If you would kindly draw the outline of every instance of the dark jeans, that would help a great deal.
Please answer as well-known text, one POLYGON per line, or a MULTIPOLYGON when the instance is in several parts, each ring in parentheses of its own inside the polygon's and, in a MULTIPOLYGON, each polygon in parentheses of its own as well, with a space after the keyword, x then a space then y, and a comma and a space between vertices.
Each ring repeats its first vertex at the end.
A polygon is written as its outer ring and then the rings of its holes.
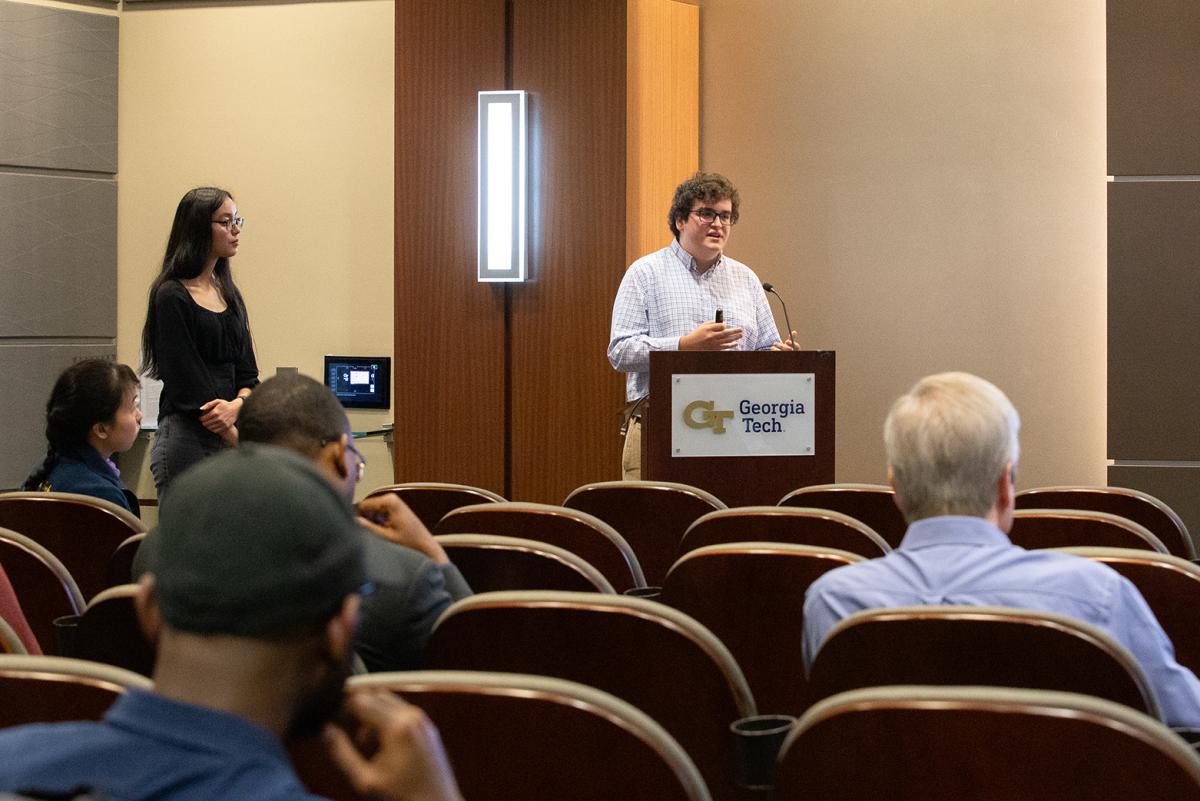
POLYGON ((151 453, 151 469, 160 501, 168 487, 184 470, 225 447, 225 443, 220 436, 206 429, 196 418, 183 414, 173 414, 160 418, 151 453))

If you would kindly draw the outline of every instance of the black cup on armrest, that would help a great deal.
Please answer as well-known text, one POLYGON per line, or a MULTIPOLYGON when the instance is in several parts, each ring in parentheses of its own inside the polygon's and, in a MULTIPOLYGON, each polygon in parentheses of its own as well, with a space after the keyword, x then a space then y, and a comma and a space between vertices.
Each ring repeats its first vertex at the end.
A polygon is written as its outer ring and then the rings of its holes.
POLYGON ((777 758, 781 747, 797 719, 788 715, 758 715, 740 719, 730 724, 730 730, 735 740, 735 779, 741 787, 752 790, 770 789, 774 784, 777 758))
POLYGON ((651 600, 659 600, 662 593, 662 586, 647 586, 645 587, 633 587, 625 590, 622 594, 631 597, 636 597, 651 600))

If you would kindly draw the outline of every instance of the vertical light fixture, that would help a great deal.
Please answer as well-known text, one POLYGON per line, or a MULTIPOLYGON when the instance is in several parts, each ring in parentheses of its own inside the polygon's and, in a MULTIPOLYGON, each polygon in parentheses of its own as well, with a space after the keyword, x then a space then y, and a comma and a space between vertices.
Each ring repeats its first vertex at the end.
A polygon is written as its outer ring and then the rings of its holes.
POLYGON ((478 282, 526 281, 526 93, 522 91, 484 91, 478 93, 478 282))

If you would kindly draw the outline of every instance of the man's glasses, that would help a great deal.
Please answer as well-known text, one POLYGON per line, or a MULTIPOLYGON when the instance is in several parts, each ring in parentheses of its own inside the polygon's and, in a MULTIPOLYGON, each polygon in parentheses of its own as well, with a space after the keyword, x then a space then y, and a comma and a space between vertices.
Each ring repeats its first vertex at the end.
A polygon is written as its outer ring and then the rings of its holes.
POLYGON ((710 224, 719 219, 722 224, 726 226, 730 226, 736 222, 731 211, 726 211, 719 212, 712 208, 703 207, 689 212, 706 224, 710 224))
POLYGON ((220 226, 224 228, 228 231, 232 231, 232 227, 236 227, 240 230, 244 228, 245 222, 245 217, 236 217, 226 220, 212 220, 212 223, 220 226))
POLYGON ((357 460, 357 480, 362 481, 364 477, 367 461, 364 456, 360 453, 354 445, 351 439, 346 446, 355 456, 357 460))

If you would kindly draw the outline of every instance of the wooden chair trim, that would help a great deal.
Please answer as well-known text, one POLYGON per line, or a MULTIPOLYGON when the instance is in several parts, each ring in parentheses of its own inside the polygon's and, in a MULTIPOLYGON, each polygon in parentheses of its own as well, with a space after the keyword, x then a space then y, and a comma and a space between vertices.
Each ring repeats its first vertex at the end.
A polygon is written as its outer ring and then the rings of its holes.
POLYGON ((146 537, 148 532, 139 532, 128 537, 118 545, 118 549, 122 548, 129 547, 135 542, 140 544, 146 537))
POLYGON ((715 555, 776 555, 782 557, 830 559, 843 564, 866 561, 865 557, 847 551, 831 548, 762 541, 742 541, 701 547, 684 554, 672 566, 668 574, 668 580, 671 573, 683 563, 715 555))
POLYGON ((728 684, 740 717, 747 717, 757 714, 754 699, 744 675, 728 648, 708 629, 689 615, 652 600, 626 596, 552 591, 502 591, 477 594, 457 601, 445 610, 434 625, 434 633, 450 617, 469 610, 510 607, 539 608, 562 607, 614 614, 630 615, 666 627, 694 643, 718 665, 728 684))
POLYGON ((99 593, 87 603, 84 613, 96 606, 105 602, 116 599, 132 599, 137 596, 138 588, 138 584, 124 584, 108 588, 99 593))
POLYGON ((1140 490, 1126 487, 1082 485, 1063 485, 1032 488, 1020 491, 1015 496, 1019 499, 1033 497, 1041 493, 1057 492, 1062 493, 1089 493, 1132 497, 1147 503, 1166 516, 1179 530, 1185 547, 1189 552, 1188 558, 1197 558, 1196 548, 1186 525, 1173 508, 1155 496, 1140 490))
POLYGON ((574 497, 593 490, 600 490, 612 488, 621 489, 635 489, 642 488, 648 490, 670 491, 690 495, 706 502, 718 510, 728 508, 726 504, 712 494, 701 488, 686 484, 674 482, 641 480, 632 480, 628 481, 614 481, 594 482, 583 485, 571 491, 563 502, 563 506, 569 506, 569 501, 574 497))
POLYGON ((447 670, 436 671, 384 672, 352 677, 347 681, 347 689, 380 688, 400 693, 430 689, 440 689, 485 695, 505 695, 533 698, 586 710, 624 730, 643 742, 663 759, 694 801, 710 801, 710 794, 695 764, 673 737, 659 724, 634 706, 604 691, 575 682, 551 677, 509 673, 447 670))
POLYGON ((86 606, 86 602, 74 579, 69 571, 57 557, 42 545, 26 536, 10 529, 0 528, 0 540, 5 540, 30 553, 47 565, 56 576, 64 588, 68 596, 76 614, 80 614, 86 606))
POLYGON ((978 686, 893 685, 847 691, 819 701, 804 714, 793 728, 780 750, 780 760, 784 759, 792 744, 808 730, 826 720, 852 712, 882 709, 979 709, 1001 713, 1074 717, 1086 720, 1097 725, 1118 729, 1157 748, 1168 756, 1200 784, 1200 757, 1186 741, 1157 720, 1124 705, 1092 696, 1058 691, 978 686))
POLYGON ((876 622, 885 622, 890 619, 948 619, 983 620, 1016 625, 1032 625, 1062 631, 1091 643, 1101 650, 1108 652, 1133 678, 1150 714, 1157 719, 1161 719, 1161 713, 1148 681, 1140 665, 1128 650, 1103 630, 1086 622, 1060 614, 1032 609, 996 606, 940 605, 915 606, 868 609, 857 612, 839 621, 826 637, 825 642, 831 641, 835 635, 847 629, 876 622))
POLYGON ((885 555, 894 549, 869 525, 849 515, 838 511, 813 507, 779 506, 761 505, 763 506, 746 506, 715 510, 700 516, 685 532, 684 537, 703 522, 713 519, 734 518, 742 516, 770 516, 828 520, 855 530, 881 548, 885 555))
POLYGON ((117 667, 91 661, 52 656, 12 655, 0 655, 0 675, 17 677, 30 676, 46 679, 66 678, 78 680, 107 690, 121 692, 129 688, 153 690, 153 682, 145 676, 117 667))
POLYGON ((607 579, 592 565, 576 554, 551 544, 528 539, 486 534, 460 533, 438 535, 434 538, 444 546, 462 545, 489 549, 518 551, 540 555, 558 562, 580 574, 596 587, 596 591, 602 593, 615 594, 615 590, 607 579))
POLYGON ((1163 554, 1169 554, 1169 550, 1161 540, 1145 527, 1127 518, 1104 512, 1085 510, 1055 509, 1020 509, 1013 512, 1015 520, 1026 518, 1076 519, 1101 521, 1113 526, 1125 529, 1144 541, 1156 551, 1163 554))
POLYGON ((808 493, 825 492, 866 492, 894 494, 892 488, 885 484, 859 483, 829 483, 802 487, 792 491, 781 498, 777 505, 782 505, 790 498, 808 493))
POLYGON ((0 653, 7 654, 26 655, 28 652, 20 638, 8 622, 0 617, 0 653))
POLYGON ((1148 565, 1186 574, 1192 579, 1200 581, 1200 566, 1186 559, 1172 554, 1146 550, 1095 546, 1074 546, 1050 549, 1056 551, 1104 562, 1123 562, 1148 565))
POLYGON ((396 484, 384 485, 370 491, 367 495, 372 496, 407 489, 417 489, 447 491, 453 491, 479 495, 482 498, 497 502, 507 501, 504 497, 490 490, 480 487, 460 484, 437 482, 405 482, 396 484))
POLYGON ((528 502, 498 501, 499 502, 468 505, 452 510, 446 514, 433 530, 435 534, 461 533, 453 530, 456 516, 465 516, 478 512, 499 512, 510 511, 535 517, 541 515, 569 518, 583 523, 599 532, 611 541, 628 563, 635 582, 635 586, 645 586, 645 579, 643 571, 635 553, 623 536, 611 525, 590 513, 568 507, 528 502))
POLYGON ((95 508, 119 519, 126 525, 136 532, 146 532, 147 528, 141 520, 126 509, 110 501, 92 496, 74 493, 60 492, 20 491, 0 493, 0 503, 10 499, 26 499, 42 502, 70 502, 76 504, 95 508))

